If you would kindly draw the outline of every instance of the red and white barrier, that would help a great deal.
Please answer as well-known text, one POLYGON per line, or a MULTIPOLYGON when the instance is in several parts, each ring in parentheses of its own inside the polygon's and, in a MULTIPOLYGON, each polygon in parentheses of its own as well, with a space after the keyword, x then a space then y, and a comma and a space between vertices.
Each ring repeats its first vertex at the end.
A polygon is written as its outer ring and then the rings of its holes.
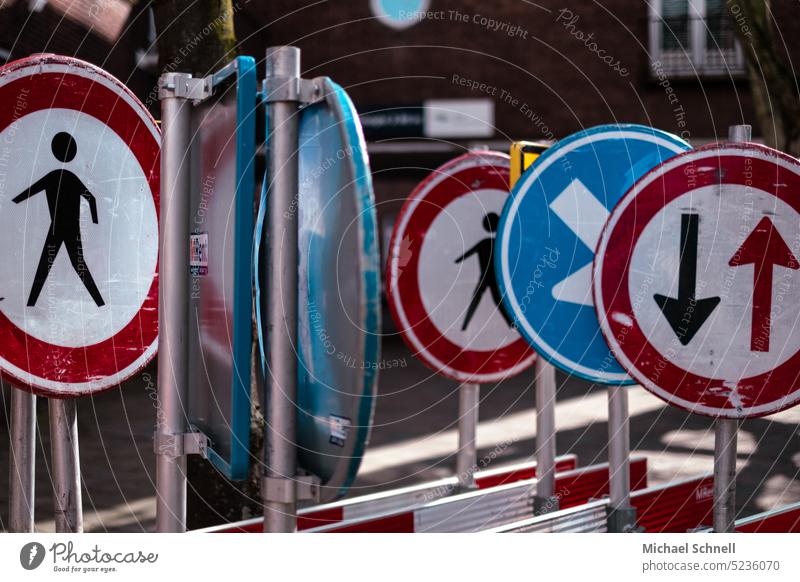
MULTIPOLYGON (((771 510, 740 519, 735 522, 735 531, 738 533, 800 533, 800 502, 783 507, 771 510)), ((705 533, 713 531, 711 527, 699 531, 705 533)))
MULTIPOLYGON (((454 476, 434 481, 310 507, 298 511, 298 530, 301 531, 329 524, 359 519, 369 516, 403 510, 451 495, 457 489, 458 478, 454 476)), ((537 464, 534 460, 502 467, 478 471, 474 474, 476 487, 480 490, 535 478, 537 464)), ((263 516, 252 519, 195 530, 200 533, 259 533, 263 531, 263 516)), ((557 457, 555 466, 557 472, 571 471, 577 467, 577 458, 573 453, 557 457)))
MULTIPOLYGON (((632 492, 631 503, 637 510, 637 523, 645 532, 656 533, 675 533, 692 531, 710 524, 712 519, 713 497, 713 476, 707 475, 675 483, 642 489, 632 492)), ((574 533, 607 532, 607 513, 608 499, 603 499, 580 506, 522 520, 487 530, 496 533, 519 532, 570 532, 574 533)), ((630 464, 633 470, 634 461, 630 464)))
MULTIPOLYGON (((395 511, 340 523, 326 525, 307 530, 313 532, 363 533, 404 533, 427 532, 449 533, 478 531, 519 520, 534 513, 532 495, 535 490, 536 480, 531 479, 452 496, 401 511, 395 511)), ((561 507, 572 507, 586 503, 589 499, 601 497, 608 494, 609 476, 607 463, 556 474, 555 496, 559 498, 561 507)), ((645 458, 633 458, 630 465, 631 489, 636 490, 646 487, 647 467, 645 458)))

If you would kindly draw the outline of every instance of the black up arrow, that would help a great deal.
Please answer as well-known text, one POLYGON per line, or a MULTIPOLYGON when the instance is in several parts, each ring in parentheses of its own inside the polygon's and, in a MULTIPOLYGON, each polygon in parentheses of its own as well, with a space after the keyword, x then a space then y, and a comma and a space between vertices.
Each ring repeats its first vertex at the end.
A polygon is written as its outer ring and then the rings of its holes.
POLYGON ((678 298, 673 298, 658 294, 654 294, 654 299, 672 328, 682 345, 688 345, 720 302, 720 297, 712 297, 701 299, 695 298, 696 288, 699 217, 699 214, 682 214, 681 227, 681 239, 678 298))

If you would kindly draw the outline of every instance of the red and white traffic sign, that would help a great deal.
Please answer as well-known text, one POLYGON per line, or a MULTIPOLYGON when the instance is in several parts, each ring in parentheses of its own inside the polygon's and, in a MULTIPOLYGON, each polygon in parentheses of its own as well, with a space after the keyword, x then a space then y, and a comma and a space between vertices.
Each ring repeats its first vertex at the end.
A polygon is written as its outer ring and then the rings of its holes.
POLYGON ((534 362, 535 354, 513 326, 512 321, 502 309, 500 292, 494 270, 495 238, 501 212, 508 196, 509 160, 508 155, 492 152, 472 152, 449 162, 438 168, 413 191, 399 214, 391 240, 387 270, 387 293, 393 318, 406 342, 425 364, 445 376, 462 382, 481 383, 498 381, 527 369, 534 362))
POLYGON ((160 131, 143 105, 122 83, 100 69, 80 60, 52 55, 37 55, 0 68, 0 254, 0 371, 20 385, 46 396, 69 397, 93 393, 116 385, 141 369, 156 354, 158 329, 157 300, 159 157, 160 131))
POLYGON ((750 144, 718 144, 673 157, 636 182, 612 212, 601 238, 594 263, 594 297, 602 330, 617 359, 642 386, 672 404, 700 414, 726 418, 743 418, 767 415, 794 405, 800 400, 800 203, 800 161, 766 147, 750 144))

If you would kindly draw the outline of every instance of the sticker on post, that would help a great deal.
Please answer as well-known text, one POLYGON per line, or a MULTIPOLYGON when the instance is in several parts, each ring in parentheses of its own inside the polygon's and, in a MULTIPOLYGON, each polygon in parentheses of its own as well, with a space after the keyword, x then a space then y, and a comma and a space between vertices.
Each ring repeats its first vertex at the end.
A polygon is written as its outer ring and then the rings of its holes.
POLYGON ((204 276, 208 274, 208 233, 194 233, 190 235, 190 272, 192 276, 204 276))
POLYGON ((331 414, 329 415, 330 435, 329 442, 334 445, 344 447, 348 436, 348 429, 352 424, 349 418, 339 416, 331 414))

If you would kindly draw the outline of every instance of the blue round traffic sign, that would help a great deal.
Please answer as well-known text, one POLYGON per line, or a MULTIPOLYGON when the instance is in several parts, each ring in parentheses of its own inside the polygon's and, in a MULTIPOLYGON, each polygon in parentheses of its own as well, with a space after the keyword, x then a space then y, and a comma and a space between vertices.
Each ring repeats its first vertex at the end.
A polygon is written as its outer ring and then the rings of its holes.
POLYGON ((541 355, 565 371, 588 380, 608 384, 629 384, 633 382, 612 354, 600 330, 592 298, 592 264, 597 243, 610 211, 637 179, 662 162, 690 148, 688 143, 669 133, 643 126, 626 124, 597 126, 569 136, 545 151, 517 182, 504 209, 499 229, 499 246, 495 264, 504 302, 522 334, 541 355))

